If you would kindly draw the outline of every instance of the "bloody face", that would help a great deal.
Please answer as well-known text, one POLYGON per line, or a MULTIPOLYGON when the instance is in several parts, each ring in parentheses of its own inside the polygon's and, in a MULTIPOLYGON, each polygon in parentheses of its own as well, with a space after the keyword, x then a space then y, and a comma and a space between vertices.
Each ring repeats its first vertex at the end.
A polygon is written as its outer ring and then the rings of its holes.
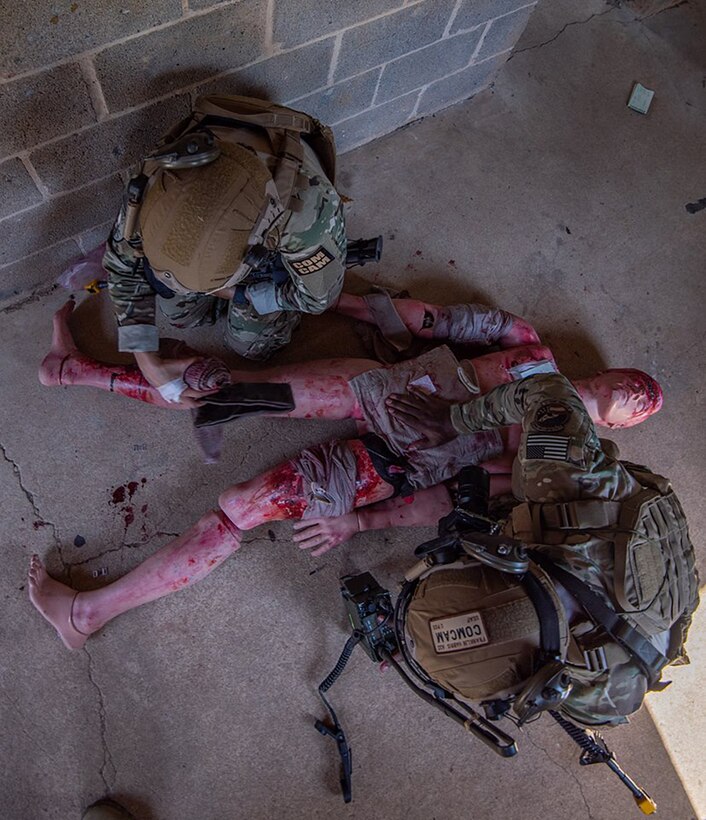
POLYGON ((634 369, 610 369, 598 373, 584 382, 588 394, 595 399, 598 415, 596 423, 611 428, 626 428, 642 422, 661 408, 663 400, 662 390, 658 382, 650 376, 642 371, 634 369))

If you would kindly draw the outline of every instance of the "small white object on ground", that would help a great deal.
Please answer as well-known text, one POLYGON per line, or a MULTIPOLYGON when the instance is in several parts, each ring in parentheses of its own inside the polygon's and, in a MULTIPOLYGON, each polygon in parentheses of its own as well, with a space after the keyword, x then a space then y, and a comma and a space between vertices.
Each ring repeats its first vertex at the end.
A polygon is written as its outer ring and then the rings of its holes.
POLYGON ((655 92, 643 86, 639 83, 635 83, 627 105, 631 109, 643 114, 647 113, 651 104, 655 92))

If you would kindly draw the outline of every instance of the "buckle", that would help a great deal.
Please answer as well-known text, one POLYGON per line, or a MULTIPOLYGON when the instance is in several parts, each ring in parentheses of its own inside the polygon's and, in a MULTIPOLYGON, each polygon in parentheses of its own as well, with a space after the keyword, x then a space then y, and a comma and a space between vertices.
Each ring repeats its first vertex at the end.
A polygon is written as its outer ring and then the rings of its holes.
POLYGON ((583 650, 583 655, 585 666, 592 672, 603 672, 608 669, 608 665, 605 650, 603 646, 599 646, 592 649, 583 650))

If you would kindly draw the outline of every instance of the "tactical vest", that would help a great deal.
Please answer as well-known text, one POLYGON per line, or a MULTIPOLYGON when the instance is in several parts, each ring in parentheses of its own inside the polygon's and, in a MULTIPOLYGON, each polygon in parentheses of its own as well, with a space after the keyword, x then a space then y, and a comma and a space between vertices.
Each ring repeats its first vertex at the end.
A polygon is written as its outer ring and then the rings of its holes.
MULTIPOLYGON (((667 631, 669 636, 664 665, 688 663, 684 644, 693 613, 698 604, 698 577, 693 546, 690 540, 685 515, 669 481, 643 466, 622 462, 641 488, 636 494, 622 501, 584 500, 560 503, 522 503, 513 509, 506 530, 507 534, 538 546, 539 550, 607 600, 611 609, 649 640, 667 631)), ((608 685, 611 675, 622 674, 634 678, 638 673, 633 665, 629 673, 625 671, 632 661, 629 654, 600 629, 576 631, 572 626, 572 635, 584 659, 571 673, 577 684, 585 683, 585 700, 590 701, 590 688, 600 681, 608 685), (622 665, 623 672, 614 672, 622 665)), ((632 712, 639 707, 646 690, 664 688, 654 682, 633 688, 638 694, 632 712)))

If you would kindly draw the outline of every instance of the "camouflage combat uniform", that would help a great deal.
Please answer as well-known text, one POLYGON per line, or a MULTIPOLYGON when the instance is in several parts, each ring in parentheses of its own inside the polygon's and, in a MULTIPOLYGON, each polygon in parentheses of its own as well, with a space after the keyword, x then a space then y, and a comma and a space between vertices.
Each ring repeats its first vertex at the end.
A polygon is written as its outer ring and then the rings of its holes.
MULTIPOLYGON (((570 382, 559 374, 543 374, 497 387, 478 399, 451 409, 454 428, 465 433, 522 423, 521 443, 513 467, 513 493, 522 502, 513 509, 505 532, 531 544, 555 563, 583 581, 615 611, 621 612, 669 662, 686 662, 682 644, 698 599, 698 579, 683 512, 675 496, 669 494, 667 507, 659 508, 663 527, 672 533, 672 541, 683 541, 683 550, 676 560, 627 568, 638 575, 637 587, 653 585, 641 605, 623 610, 618 603, 625 588, 617 566, 618 544, 624 533, 615 521, 599 522, 599 514, 624 509, 625 502, 644 493, 644 475, 669 483, 644 468, 617 460, 617 448, 610 442, 600 440, 590 416, 570 382), (598 519, 589 526, 563 519, 578 510, 598 519)), ((569 715, 588 723, 619 723, 640 707, 649 683, 631 654, 604 634, 566 592, 562 595, 570 621, 571 639, 568 667, 575 685, 563 708, 569 715)), ((668 547, 656 526, 653 539, 660 562, 668 547)))
MULTIPOLYGON (((309 146, 304 146, 304 161, 299 173, 310 181, 298 194, 300 208, 292 213, 283 228, 279 244, 279 271, 273 277, 265 271, 252 272, 241 284, 246 286, 247 304, 241 304, 201 293, 175 294, 170 298, 158 297, 160 310, 174 327, 189 328, 214 323, 222 313, 227 313, 226 342, 239 354, 252 359, 264 359, 288 343, 302 313, 320 314, 333 304, 340 294, 343 282, 346 250, 345 224, 341 199, 325 175, 315 154, 309 146)), ((108 288, 119 326, 120 351, 156 351, 160 345, 155 316, 155 289, 144 274, 139 240, 128 243, 123 237, 126 199, 111 232, 103 262, 108 274, 108 288)))

